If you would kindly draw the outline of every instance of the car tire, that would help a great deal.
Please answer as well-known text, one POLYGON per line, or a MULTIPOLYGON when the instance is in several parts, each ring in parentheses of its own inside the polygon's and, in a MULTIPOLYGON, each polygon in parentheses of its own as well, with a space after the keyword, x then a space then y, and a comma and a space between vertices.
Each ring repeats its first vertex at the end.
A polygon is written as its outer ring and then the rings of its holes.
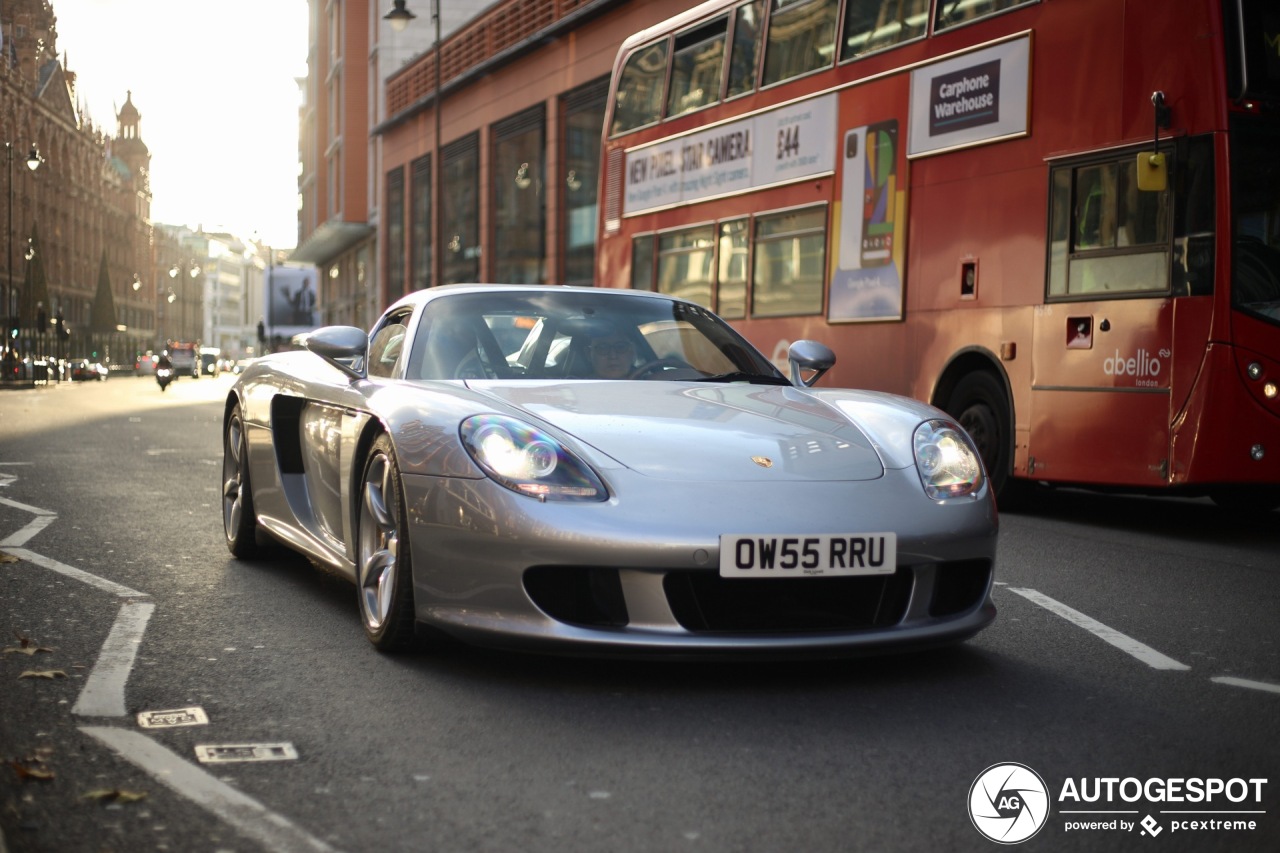
POLYGON ((989 372, 977 371, 965 375, 955 386, 946 409, 969 434, 980 452, 999 506, 1003 509, 1011 508, 1024 500, 1030 485, 1012 476, 1012 450, 1013 444, 1011 407, 1000 381, 989 372))
POLYGON ((247 441, 242 413, 238 404, 228 417, 224 433, 223 498, 224 533, 229 550, 237 559, 251 559, 261 552, 257 540, 257 521, 250 482, 247 441))
POLYGON ((377 650, 389 652, 410 649, 416 642, 416 623, 407 517, 404 504, 400 473, 391 440, 383 433, 373 443, 361 477, 357 521, 356 578, 359 609, 366 636, 377 650))

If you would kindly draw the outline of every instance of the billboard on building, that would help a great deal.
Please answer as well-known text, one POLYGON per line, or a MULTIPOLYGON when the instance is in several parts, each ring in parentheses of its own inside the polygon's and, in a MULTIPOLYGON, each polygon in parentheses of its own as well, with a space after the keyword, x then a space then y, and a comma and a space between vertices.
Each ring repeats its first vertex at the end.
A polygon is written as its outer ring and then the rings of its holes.
POLYGON ((313 330, 319 326, 321 314, 318 297, 318 276, 315 267, 273 266, 265 270, 263 319, 267 336, 269 341, 281 340, 286 341, 294 335, 313 330))

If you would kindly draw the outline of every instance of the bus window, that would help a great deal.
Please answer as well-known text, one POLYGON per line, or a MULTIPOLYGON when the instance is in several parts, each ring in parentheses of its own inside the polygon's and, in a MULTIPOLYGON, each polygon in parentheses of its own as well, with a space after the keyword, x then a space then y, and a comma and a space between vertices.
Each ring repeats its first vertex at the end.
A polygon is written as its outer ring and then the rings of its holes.
POLYGON ((674 117, 719 102, 723 76, 725 44, 728 18, 721 17, 691 31, 676 36, 672 62, 672 76, 667 109, 668 117, 674 117))
POLYGON ((760 27, 763 16, 763 0, 755 0, 741 6, 737 10, 733 33, 733 41, 729 67, 729 75, 726 98, 732 98, 754 90, 760 42, 760 27))
POLYGON ((1051 209, 1055 221, 1051 223, 1051 267, 1049 277, 1051 295, 1121 294, 1139 292, 1166 292, 1169 287, 1169 191, 1145 192, 1137 188, 1135 157, 1129 156, 1121 160, 1085 165, 1059 167, 1053 174, 1051 209), (1069 229, 1071 244, 1067 252, 1057 251, 1063 242, 1064 223, 1059 220, 1069 212, 1072 219, 1069 229), (1065 203, 1064 195, 1070 191, 1073 203, 1065 203), (1052 269, 1054 264, 1065 264, 1066 269, 1052 269))
POLYGON ((936 11, 935 30, 940 30, 969 22, 973 20, 995 14, 1017 6, 1039 1, 1037 0, 939 0, 936 11))
POLYGON ((1275 155, 1275 125, 1272 119, 1261 120, 1250 116, 1231 116, 1232 145, 1230 149, 1231 203, 1234 254, 1231 297, 1233 306, 1269 323, 1280 324, 1280 166, 1275 155))
MULTIPOLYGON (((654 290, 654 244, 655 240, 653 234, 644 234, 634 238, 632 244, 632 258, 631 285, 632 289, 650 291, 654 290)), ((607 281, 600 284, 608 286, 607 281)))
POLYGON ((743 319, 745 314, 748 250, 748 221, 744 218, 720 223, 719 229, 717 314, 726 319, 743 319))
MULTIPOLYGON (((1214 160, 1211 136, 1179 140, 1173 163, 1177 167, 1173 182, 1175 214, 1174 218, 1173 295, 1204 296, 1214 292, 1215 193, 1214 160)), ((1280 288, 1276 297, 1280 300, 1280 288)))
POLYGON ((846 60, 925 36, 929 12, 929 0, 849 0, 846 10, 841 59, 846 60))
POLYGON ((660 293, 689 299, 708 308, 712 308, 712 278, 714 251, 714 232, 711 225, 661 234, 658 241, 657 288, 660 293))
POLYGON ((767 39, 763 85, 773 84, 832 65, 834 55, 836 26, 838 11, 838 0, 774 0, 767 39))
POLYGON ((667 42, 663 40, 638 49, 628 58, 617 87, 611 134, 617 134, 656 122, 660 119, 667 63, 667 42))
POLYGON ((756 217, 755 224, 754 270, 752 292, 752 317, 819 314, 822 310, 826 236, 826 211, 824 206, 756 217))

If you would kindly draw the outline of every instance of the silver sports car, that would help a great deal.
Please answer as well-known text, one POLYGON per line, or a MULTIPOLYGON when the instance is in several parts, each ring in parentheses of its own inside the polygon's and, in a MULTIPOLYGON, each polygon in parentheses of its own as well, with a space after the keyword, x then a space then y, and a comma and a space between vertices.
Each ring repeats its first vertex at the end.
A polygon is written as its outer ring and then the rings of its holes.
POLYGON ((991 489, 969 436, 943 411, 885 393, 811 387, 835 360, 829 348, 808 340, 790 346, 788 377, 713 313, 689 301, 637 291, 549 286, 456 285, 415 292, 390 307, 371 330, 327 326, 305 337, 304 349, 257 359, 239 376, 225 404, 222 512, 227 545, 237 558, 254 558, 271 539, 354 581, 365 634, 378 649, 397 650, 440 633, 490 647, 577 654, 814 657, 963 641, 991 623, 997 514, 991 489))

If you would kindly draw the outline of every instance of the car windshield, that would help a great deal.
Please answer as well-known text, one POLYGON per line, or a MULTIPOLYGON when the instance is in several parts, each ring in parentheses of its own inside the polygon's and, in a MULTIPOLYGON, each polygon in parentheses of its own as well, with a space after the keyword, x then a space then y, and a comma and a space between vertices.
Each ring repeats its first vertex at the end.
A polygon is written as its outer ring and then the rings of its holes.
POLYGON ((559 291, 503 291, 459 293, 433 299, 424 310, 405 371, 407 379, 569 379, 731 381, 790 384, 769 361, 715 315, 695 304, 607 290, 567 290, 559 291))

